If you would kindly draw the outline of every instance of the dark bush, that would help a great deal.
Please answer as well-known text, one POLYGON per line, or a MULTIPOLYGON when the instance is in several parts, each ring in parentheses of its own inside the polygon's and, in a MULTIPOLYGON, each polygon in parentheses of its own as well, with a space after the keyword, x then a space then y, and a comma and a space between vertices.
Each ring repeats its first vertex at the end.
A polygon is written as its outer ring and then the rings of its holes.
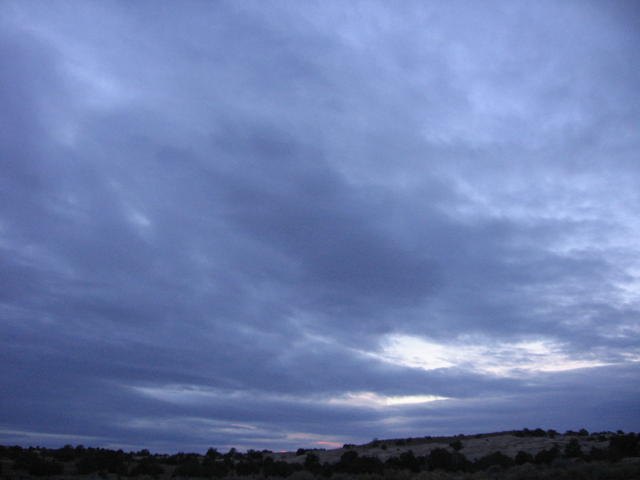
POLYGON ((209 448, 207 451, 205 456, 208 457, 212 458, 216 458, 220 456, 216 448, 209 448))
POLYGON ((424 465, 426 461, 425 457, 415 457, 415 456, 412 450, 403 453, 398 457, 391 457, 387 460, 386 464, 387 468, 395 469, 400 470, 409 470, 415 473, 416 472, 420 471, 422 466, 424 465))
POLYGON ((277 477, 287 477, 296 470, 296 467, 293 465, 283 461, 273 461, 268 463, 263 464, 263 475, 266 477, 274 476, 277 477))
POLYGON ((306 457, 303 465, 304 469, 314 474, 320 472, 322 467, 319 460, 318 456, 312 453, 308 453, 306 457))
POLYGON ((458 439, 457 439, 449 444, 455 451, 458 451, 462 449, 463 447, 463 446, 462 442, 458 439))
POLYGON ((429 470, 434 470, 438 469, 447 470, 451 470, 453 467, 453 457, 451 453, 447 450, 442 448, 436 448, 430 452, 427 458, 427 465, 429 470))
POLYGON ((357 475, 358 474, 383 474, 384 469, 384 465, 381 460, 376 457, 366 456, 359 456, 346 463, 339 462, 335 467, 336 471, 357 475))
POLYGON ((37 459, 37 461, 31 464, 28 470, 28 473, 35 476, 47 476, 59 475, 64 473, 64 468, 62 464, 54 460, 37 459))
POLYGON ((31 475, 36 476, 49 476, 58 475, 64 473, 64 468, 62 464, 54 460, 48 460, 40 456, 39 452, 30 449, 27 451, 23 451, 21 455, 14 461, 14 469, 26 471, 31 475))
POLYGON ((225 461, 219 460, 212 456, 207 456, 203 459, 202 466, 203 470, 209 477, 213 477, 220 478, 228 475, 229 471, 228 465, 225 461))
POLYGON ((346 464, 350 463, 356 459, 359 455, 357 451, 347 451, 341 455, 341 457, 338 463, 345 464, 346 464))
POLYGON ((357 473, 358 466, 357 461, 360 455, 355 451, 352 450, 345 452, 341 455, 340 460, 336 463, 334 467, 335 471, 347 473, 357 473))
POLYGON ((504 468, 508 468, 514 465, 514 460, 508 456, 503 454, 503 453, 499 451, 484 456, 476 460, 474 463, 475 468, 479 470, 485 470, 493 466, 498 466, 504 468))
POLYGON ((52 450, 51 453, 52 457, 61 462, 69 462, 75 460, 76 456, 76 452, 73 446, 69 445, 65 445, 65 446, 61 448, 56 450, 52 450))
POLYGON ((101 471, 121 475, 126 474, 127 469, 125 463, 125 453, 121 450, 115 451, 111 450, 97 449, 92 448, 83 452, 80 459, 76 464, 77 469, 79 474, 88 474, 101 471))
POLYGON ((11 447, 7 447, 4 453, 5 457, 15 461, 18 458, 22 455, 24 450, 22 447, 18 446, 9 446, 11 447))
POLYGON ((154 477, 154 478, 164 473, 164 469, 158 462, 155 458, 150 456, 147 456, 139 462, 130 470, 130 476, 145 475, 150 475, 154 477))
POLYGON ((205 477, 209 476, 207 469, 202 465, 195 458, 191 458, 177 466, 173 473, 173 477, 205 477))
POLYGON ((526 463, 533 463, 534 459, 533 455, 527 452, 525 452, 521 450, 517 454, 515 458, 515 464, 518 465, 522 465, 526 463))
POLYGON ((472 469, 473 463, 466 458, 465 455, 459 452, 456 452, 452 454, 451 460, 452 464, 450 468, 454 471, 468 471, 472 469))
POLYGON ((546 449, 539 452, 534 456, 534 462, 537 464, 549 464, 558 457, 559 453, 559 449, 555 446, 550 449, 546 449))
POLYGON ((609 454, 608 450, 603 449, 595 447, 592 447, 589 454, 586 456, 586 460, 591 461, 604 461, 609 459, 609 454))
POLYGON ((260 473, 261 469, 261 465, 253 462, 242 461, 235 464, 235 471, 237 475, 241 476, 245 476, 252 475, 260 473))
POLYGON ((261 460, 262 460, 263 456, 263 452, 251 449, 247 451, 246 456, 248 459, 256 461, 261 460))
POLYGON ((625 435, 616 435, 611 437, 609 447, 609 455, 612 461, 618 460, 622 458, 635 456, 639 454, 638 449, 639 437, 633 433, 629 433, 625 435))
POLYGON ((579 458, 583 456, 583 453, 579 441, 574 437, 565 447, 564 451, 564 455, 569 458, 579 458))

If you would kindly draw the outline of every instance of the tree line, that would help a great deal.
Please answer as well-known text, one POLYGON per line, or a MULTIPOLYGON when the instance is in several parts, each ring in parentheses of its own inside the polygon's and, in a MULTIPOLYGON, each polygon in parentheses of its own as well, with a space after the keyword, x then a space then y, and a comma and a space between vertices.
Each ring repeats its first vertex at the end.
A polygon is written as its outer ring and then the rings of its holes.
MULTIPOLYGON (((383 460, 377 457, 358 453, 351 445, 345 445, 346 450, 336 463, 323 462, 314 450, 299 449, 295 455, 304 457, 303 461, 291 462, 274 459, 269 450, 242 453, 232 449, 223 454, 212 448, 204 455, 192 453, 179 453, 171 455, 153 455, 147 449, 134 452, 67 445, 58 449, 12 446, 0 446, 0 459, 6 459, 0 465, 35 476, 50 476, 62 474, 114 474, 133 477, 143 475, 155 477, 169 473, 176 477, 200 477, 213 478, 255 476, 286 478, 296 472, 305 471, 316 477, 330 478, 335 474, 370 474, 383 475, 387 472, 404 470, 415 473, 425 471, 442 470, 450 472, 473 472, 496 468, 505 468, 530 463, 536 465, 548 465, 559 459, 580 459, 585 462, 616 462, 626 457, 640 456, 640 434, 619 432, 605 437, 602 433, 591 436, 599 446, 592 446, 588 452, 583 451, 579 438, 573 438, 562 448, 555 446, 533 454, 520 450, 514 458, 497 451, 471 461, 464 454, 464 437, 455 438, 447 448, 435 448, 426 455, 415 455, 411 449, 383 460)), ((540 436, 540 431, 524 429, 521 433, 525 436, 540 436)), ((585 436, 584 432, 574 432, 576 436, 585 436)))

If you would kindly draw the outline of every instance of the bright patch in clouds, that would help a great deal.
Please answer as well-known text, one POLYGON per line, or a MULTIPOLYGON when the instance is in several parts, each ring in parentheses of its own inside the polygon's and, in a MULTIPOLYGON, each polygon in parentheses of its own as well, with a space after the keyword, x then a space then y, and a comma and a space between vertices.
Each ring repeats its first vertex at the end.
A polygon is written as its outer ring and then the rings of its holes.
POLYGON ((431 395, 388 396, 380 395, 373 392, 363 392, 351 393, 351 392, 341 396, 330 399, 328 403, 378 408, 388 406, 393 406, 424 403, 448 399, 446 397, 431 395))
POLYGON ((609 365, 605 362, 572 358, 561 350, 561 346, 551 341, 541 340, 509 344, 505 342, 497 343, 483 343, 481 339, 466 338, 461 341, 445 344, 429 341, 418 337, 402 335, 394 335, 389 337, 383 345, 382 351, 374 356, 391 363, 429 370, 456 367, 502 376, 509 376, 524 372, 553 372, 609 365))

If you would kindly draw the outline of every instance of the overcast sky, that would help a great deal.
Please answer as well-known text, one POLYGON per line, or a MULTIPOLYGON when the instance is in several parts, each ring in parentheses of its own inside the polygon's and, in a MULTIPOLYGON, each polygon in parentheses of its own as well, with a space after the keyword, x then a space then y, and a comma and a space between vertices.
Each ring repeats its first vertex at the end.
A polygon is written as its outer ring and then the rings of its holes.
POLYGON ((378 438, 485 432, 527 427, 640 431, 640 9, 635 1, 192 1, 5 1, 0 7, 0 444, 61 446, 67 443, 165 452, 236 448, 286 449, 359 443, 378 438))

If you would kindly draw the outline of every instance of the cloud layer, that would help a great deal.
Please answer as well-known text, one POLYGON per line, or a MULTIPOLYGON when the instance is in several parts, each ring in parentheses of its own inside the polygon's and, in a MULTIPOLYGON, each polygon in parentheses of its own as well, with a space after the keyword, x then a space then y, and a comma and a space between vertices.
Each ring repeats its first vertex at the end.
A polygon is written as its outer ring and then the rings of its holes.
POLYGON ((232 2, 44 3, 15 1, 0 8, 0 138, 0 350, 3 385, 0 400, 0 443, 49 444, 79 443, 172 451, 231 447, 280 449, 383 438, 537 427, 639 430, 640 411, 639 237, 640 173, 636 159, 640 138, 638 11, 633 2, 446 3, 232 2))

